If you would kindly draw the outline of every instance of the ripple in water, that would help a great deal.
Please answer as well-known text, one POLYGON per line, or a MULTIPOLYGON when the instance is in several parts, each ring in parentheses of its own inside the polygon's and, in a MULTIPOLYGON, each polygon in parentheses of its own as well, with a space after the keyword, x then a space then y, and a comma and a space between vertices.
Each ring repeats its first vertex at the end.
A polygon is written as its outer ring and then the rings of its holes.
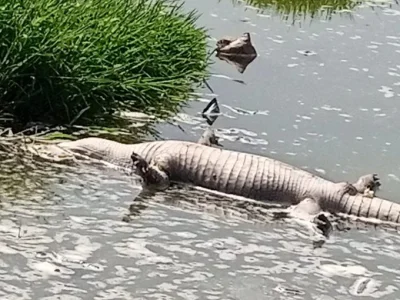
POLYGON ((208 195, 203 192, 179 187, 151 196, 137 196, 139 190, 137 184, 123 174, 113 170, 103 170, 88 166, 60 168, 36 165, 35 168, 19 168, 21 172, 14 175, 14 183, 28 183, 11 186, 12 181, 2 179, 0 183, 3 190, 0 229, 2 236, 0 243, 1 260, 0 294, 7 299, 115 299, 139 297, 151 299, 246 299, 259 296, 289 299, 312 298, 316 295, 338 298, 346 295, 393 298, 397 291, 395 280, 399 274, 392 266, 400 262, 400 237, 388 231, 365 229, 358 230, 356 240, 338 231, 321 247, 313 247, 308 227, 292 221, 273 220, 269 209, 226 198, 208 195), (135 202, 137 210, 129 209, 135 202))

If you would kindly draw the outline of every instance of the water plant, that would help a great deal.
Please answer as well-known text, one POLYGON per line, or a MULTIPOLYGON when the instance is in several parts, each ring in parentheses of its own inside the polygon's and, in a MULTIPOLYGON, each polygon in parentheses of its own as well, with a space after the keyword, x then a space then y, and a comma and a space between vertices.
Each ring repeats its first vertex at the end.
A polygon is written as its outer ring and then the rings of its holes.
POLYGON ((351 11, 355 9, 360 3, 360 1, 346 0, 231 0, 234 4, 245 3, 261 10, 261 11, 270 10, 279 15, 286 21, 289 21, 293 23, 297 21, 309 19, 321 19, 330 20, 334 14, 343 14, 351 17, 351 11))
POLYGON ((198 16, 195 11, 183 12, 181 4, 165 0, 0 0, 0 32, 1 36, 0 51, 0 114, 10 114, 20 121, 44 121, 58 123, 74 123, 78 121, 87 124, 122 111, 139 111, 152 114, 166 114, 176 111, 188 96, 195 85, 201 83, 207 76, 207 45, 205 29, 194 25, 198 16))

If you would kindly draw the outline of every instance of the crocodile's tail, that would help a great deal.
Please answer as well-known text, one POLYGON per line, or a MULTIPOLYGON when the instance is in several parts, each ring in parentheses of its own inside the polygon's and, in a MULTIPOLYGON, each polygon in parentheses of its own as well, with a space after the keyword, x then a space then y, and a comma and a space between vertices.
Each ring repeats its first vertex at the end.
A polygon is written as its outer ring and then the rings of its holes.
POLYGON ((360 217, 370 218, 374 218, 382 221, 394 223, 400 223, 400 204, 384 199, 377 197, 369 197, 359 194, 352 196, 348 194, 345 194, 336 206, 335 210, 339 212, 360 217))

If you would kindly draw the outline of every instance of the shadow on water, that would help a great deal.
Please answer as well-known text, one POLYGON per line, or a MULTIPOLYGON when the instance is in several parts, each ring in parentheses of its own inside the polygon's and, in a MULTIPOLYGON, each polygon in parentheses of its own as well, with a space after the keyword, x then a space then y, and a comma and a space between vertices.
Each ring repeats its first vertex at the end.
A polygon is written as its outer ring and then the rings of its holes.
POLYGON ((39 134, 44 135, 46 140, 63 139, 75 139, 89 137, 99 137, 113 140, 124 143, 134 143, 151 139, 160 139, 160 134, 156 127, 161 122, 169 123, 169 119, 161 119, 154 116, 138 113, 125 113, 122 117, 107 119, 98 119, 91 125, 62 125, 57 126, 38 122, 32 122, 25 124, 15 123, 12 118, 0 118, 0 138, 12 135, 19 135, 23 134, 27 136, 39 134))
POLYGON ((99 137, 113 140, 124 143, 134 143, 148 140, 161 139, 161 135, 157 128, 161 122, 169 124, 174 117, 186 106, 188 101, 197 99, 195 98, 199 96, 192 91, 188 100, 169 107, 164 107, 162 111, 157 111, 150 108, 148 114, 140 112, 128 111, 123 111, 110 115, 105 115, 93 118, 84 118, 82 123, 60 125, 56 123, 45 123, 41 121, 22 122, 9 113, 5 113, 0 110, 0 138, 6 135, 24 134, 28 136, 47 132, 51 134, 46 134, 46 139, 73 139, 89 137, 99 137))
POLYGON ((233 56, 229 57, 222 55, 218 55, 217 53, 216 57, 222 61, 224 61, 232 65, 236 68, 239 73, 244 73, 249 64, 253 62, 256 58, 256 56, 233 56))

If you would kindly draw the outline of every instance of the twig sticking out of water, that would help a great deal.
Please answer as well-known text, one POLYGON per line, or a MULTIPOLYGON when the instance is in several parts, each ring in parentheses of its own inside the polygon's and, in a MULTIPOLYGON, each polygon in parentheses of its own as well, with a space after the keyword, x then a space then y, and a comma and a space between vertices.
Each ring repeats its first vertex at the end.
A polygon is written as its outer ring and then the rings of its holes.
POLYGON ((215 93, 211 87, 205 79, 204 82, 204 83, 209 90, 214 94, 215 94, 215 93))
POLYGON ((18 238, 21 238, 23 236, 21 235, 22 229, 22 224, 20 224, 18 230, 18 238))

